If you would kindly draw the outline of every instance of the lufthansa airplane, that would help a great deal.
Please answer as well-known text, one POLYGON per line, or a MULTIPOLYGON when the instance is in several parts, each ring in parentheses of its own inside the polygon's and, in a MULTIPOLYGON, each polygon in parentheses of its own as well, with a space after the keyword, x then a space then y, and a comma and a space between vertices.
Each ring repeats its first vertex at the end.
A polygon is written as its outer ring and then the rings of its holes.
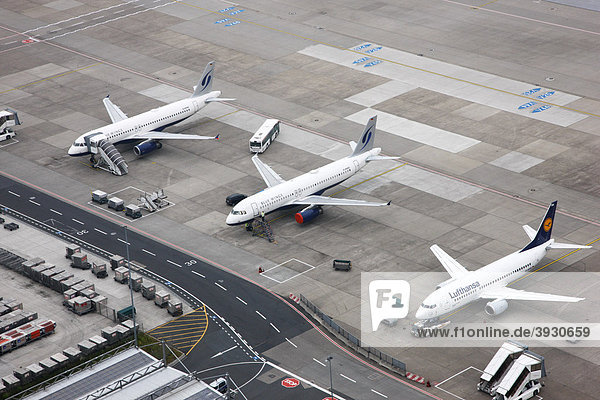
POLYGON ((557 204, 555 200, 550 206, 537 232, 528 225, 522 226, 532 241, 520 251, 513 253, 475 271, 469 271, 452 258, 436 245, 431 246, 432 251, 450 275, 450 279, 439 284, 434 292, 427 296, 416 312, 416 318, 420 320, 434 319, 454 311, 478 299, 492 300, 485 305, 485 312, 489 315, 498 315, 507 309, 509 300, 551 301, 558 302, 578 302, 585 299, 580 298, 524 291, 506 287, 512 282, 528 274, 542 259, 550 249, 574 249, 591 248, 587 246, 557 243, 551 237, 551 233, 557 204))
POLYGON ((259 160, 258 155, 253 156, 252 160, 266 184, 266 189, 243 200, 236 205, 226 219, 227 225, 237 225, 282 208, 306 205, 307 207, 296 214, 296 222, 301 223, 308 222, 322 213, 321 206, 326 205, 351 206, 386 206, 391 202, 382 203, 322 196, 324 191, 346 180, 355 174, 370 161, 394 159, 399 157, 378 156, 382 148, 373 148, 377 116, 373 116, 367 123, 358 143, 349 142, 352 152, 349 156, 299 176, 288 181, 284 180, 266 164, 259 160))
POLYGON ((92 155, 91 146, 103 139, 113 144, 129 141, 137 141, 142 142, 134 147, 135 154, 140 156, 162 147, 160 140, 167 139, 217 139, 219 135, 212 137, 184 134, 163 133, 163 129, 187 119, 211 102, 234 100, 219 98, 221 91, 211 91, 212 85, 212 78, 215 62, 211 61, 207 65, 198 85, 194 86, 194 91, 190 98, 177 101, 129 118, 119 107, 112 103, 108 97, 102 100, 113 123, 86 133, 78 137, 69 149, 68 154, 72 156, 82 156, 88 154, 92 155))

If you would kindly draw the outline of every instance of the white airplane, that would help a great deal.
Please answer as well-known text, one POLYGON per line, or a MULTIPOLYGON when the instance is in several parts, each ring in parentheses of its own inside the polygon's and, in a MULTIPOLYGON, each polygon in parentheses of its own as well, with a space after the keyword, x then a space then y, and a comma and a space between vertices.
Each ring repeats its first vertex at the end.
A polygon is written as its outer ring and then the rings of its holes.
POLYGON ((578 302, 585 299, 580 298, 524 291, 506 287, 512 282, 528 274, 542 259, 550 249, 577 249, 588 248, 592 246, 585 246, 557 243, 551 237, 551 233, 557 204, 555 200, 550 206, 537 232, 527 224, 522 227, 532 241, 520 251, 513 253, 475 271, 469 271, 461 265, 436 245, 431 246, 432 251, 450 275, 450 279, 439 284, 434 292, 428 295, 416 312, 416 318, 420 320, 434 320, 439 317, 454 311, 478 299, 485 299, 492 300, 485 305, 485 312, 489 315, 498 315, 507 309, 509 300, 551 301, 558 302, 578 302))
POLYGON ((200 136, 196 135, 168 133, 161 131, 190 117, 211 102, 234 100, 219 98, 221 91, 211 91, 212 85, 212 78, 215 62, 211 61, 207 65, 198 85, 194 86, 194 91, 190 98, 185 99, 159 107, 130 118, 106 97, 103 102, 113 123, 79 136, 68 150, 68 154, 72 156, 82 156, 88 154, 92 154, 92 163, 94 155, 91 150, 91 145, 97 145, 102 139, 113 144, 129 141, 142 141, 134 149, 134 153, 140 156, 162 147, 160 140, 167 139, 218 139, 218 135, 214 137, 200 136))
POLYGON ((382 148, 373 148, 377 116, 373 116, 367 123, 358 143, 350 142, 352 153, 343 159, 336 161, 287 181, 284 180, 266 164, 259 160, 258 155, 253 156, 252 160, 267 185, 266 189, 243 200, 236 205, 226 219, 227 225, 237 225, 282 208, 305 205, 308 206, 296 214, 296 222, 301 223, 308 222, 322 213, 321 205, 355 206, 387 206, 391 202, 381 203, 322 196, 324 191, 350 178, 370 161, 394 159, 399 157, 378 156, 382 148))

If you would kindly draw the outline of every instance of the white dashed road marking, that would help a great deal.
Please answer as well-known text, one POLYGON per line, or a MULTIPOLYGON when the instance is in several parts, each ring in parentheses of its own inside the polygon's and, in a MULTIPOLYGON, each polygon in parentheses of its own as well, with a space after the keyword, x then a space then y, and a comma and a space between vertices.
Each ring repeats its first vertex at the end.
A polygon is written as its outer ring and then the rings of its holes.
POLYGON ((199 277, 205 278, 205 277, 204 275, 199 273, 195 271, 190 271, 196 275, 201 276, 199 277))
POLYGON ((176 267, 182 268, 182 266, 168 259, 166 261, 173 265, 178 266, 176 267))
POLYGON ((150 255, 155 256, 156 256, 156 254, 149 251, 145 249, 142 249, 142 251, 150 255))
POLYGON ((94 228, 94 230, 102 234, 107 235, 107 233, 103 231, 96 228, 94 228))

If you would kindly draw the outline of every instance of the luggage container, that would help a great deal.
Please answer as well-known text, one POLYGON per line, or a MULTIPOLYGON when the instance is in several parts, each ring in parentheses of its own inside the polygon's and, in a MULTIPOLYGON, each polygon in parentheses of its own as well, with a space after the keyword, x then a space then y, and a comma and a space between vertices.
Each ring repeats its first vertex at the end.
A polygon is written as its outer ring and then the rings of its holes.
POLYGON ((11 312, 10 308, 3 304, 0 304, 0 316, 4 315, 10 312, 11 312))
POLYGON ((130 282, 131 282, 131 287, 134 291, 138 292, 141 290, 141 286, 143 282, 143 277, 139 275, 135 274, 137 275, 132 275, 130 282))
POLYGON ((71 261, 71 266, 75 268, 86 270, 91 268, 91 264, 89 263, 87 258, 87 254, 83 253, 74 253, 71 257, 72 263, 71 261))
POLYGON ((9 389, 16 386, 20 383, 19 379, 12 374, 11 374, 1 378, 2 381, 7 389, 9 389))
POLYGON ((114 209, 116 211, 123 211, 124 209, 124 201, 121 199, 117 197, 112 197, 108 199, 108 208, 114 209))
POLYGON ((78 360, 81 358, 82 354, 81 350, 78 349, 73 347, 69 347, 63 350, 63 354, 69 358, 69 360, 74 361, 78 360))
POLYGON ((22 302, 18 302, 20 301, 9 299, 13 301, 7 301, 3 302, 5 307, 9 310, 9 312, 20 310, 24 309, 23 308, 23 306, 22 302))
MULTIPOLYGON (((132 334, 132 329, 131 329, 127 327, 122 324, 114 327, 115 331, 116 331, 119 338, 119 340, 127 337, 132 334)), ((127 322, 129 321, 124 321, 127 322)))
POLYGON ((127 268, 123 267, 118 267, 120 268, 115 269, 115 273, 114 280, 122 284, 124 284, 128 282, 129 278, 129 271, 127 268))
POLYGON ((92 305, 91 300, 83 296, 79 296, 72 299, 68 300, 68 307, 74 312, 79 315, 82 315, 92 311, 92 305))
POLYGON ((65 256, 67 259, 71 259, 73 254, 80 253, 81 253, 81 248, 79 245, 73 244, 70 244, 66 245, 66 252, 65 256))
POLYGON ((39 364, 35 363, 27 366, 27 367, 24 368, 32 372, 33 377, 35 377, 39 375, 43 372, 43 369, 39 364))
POLYGON ((68 301, 77 297, 77 291, 73 289, 67 289, 63 294, 63 305, 68 306, 70 306, 69 305, 68 301))
POLYGON ((108 194, 100 190, 96 190, 92 192, 92 201, 100 204, 104 204, 108 202, 108 194))
POLYGON ((21 384, 25 384, 29 382, 33 379, 33 373, 29 370, 25 368, 21 367, 20 367, 13 371, 14 376, 18 378, 21 384))
POLYGON ((177 316, 182 315, 183 311, 182 306, 182 302, 180 301, 168 301, 167 310, 169 314, 173 316, 177 316))
POLYGON ((61 292, 65 293, 64 292, 69 289, 73 286, 84 281, 84 279, 76 277, 71 278, 61 282, 61 292))
POLYGON ((141 288, 141 292, 143 297, 149 300, 153 300, 155 297, 156 289, 155 284, 148 282, 142 282, 141 288))
POLYGON ((61 283, 65 281, 74 277, 73 273, 71 273, 67 271, 64 272, 59 274, 51 277, 51 283, 50 287, 54 290, 60 292, 61 292, 61 283))
POLYGON ((77 345, 79 349, 83 355, 87 355, 93 352, 96 348, 96 344, 88 340, 84 340, 84 341, 78 343, 77 345))
MULTIPOLYGON (((130 319, 122 322, 121 325, 122 326, 129 330, 132 334, 133 333, 134 325, 133 320, 130 319)), ((136 330, 138 326, 139 327, 140 326, 136 324, 136 330)))
POLYGON ((116 327, 112 326, 104 328, 101 331, 101 336, 107 340, 108 344, 111 344, 116 342, 119 340, 120 336, 116 329, 116 327))
POLYGON ((30 278, 36 282, 40 282, 41 277, 41 273, 47 269, 55 267, 53 266, 55 265, 43 263, 38 265, 31 268, 31 274, 30 278))
POLYGON ((46 270, 41 273, 40 283, 48 287, 50 287, 51 279, 51 277, 59 274, 65 271, 63 269, 55 267, 54 267, 46 270))
POLYGON ((0 337, 0 354, 4 354, 10 352, 13 348, 13 342, 12 338, 8 337, 0 337))
POLYGON ((52 320, 43 320, 45 321, 38 322, 38 325, 42 330, 43 335, 46 335, 54 333, 56 327, 56 323, 52 320))
POLYGON ((106 278, 108 275, 107 271, 106 264, 100 264, 92 263, 92 273, 98 278, 106 278))
POLYGON ((107 306, 107 300, 106 296, 98 295, 91 299, 91 300, 93 307, 96 311, 100 312, 104 309, 103 308, 107 306))
POLYGON ((89 299, 92 299, 98 296, 98 294, 92 289, 86 289, 81 291, 80 295, 89 299))
POLYGON ((76 291, 77 291, 78 295, 81 295, 84 290, 89 290, 87 289, 95 290, 95 285, 92 283, 88 281, 85 280, 73 286, 70 288, 76 291))
POLYGON ((44 360, 39 361, 40 366, 47 372, 53 371, 54 370, 58 367, 58 363, 57 363, 49 358, 42 359, 44 360))
POLYGON ((167 306, 170 299, 170 295, 168 292, 164 291, 160 291, 155 294, 155 297, 154 301, 156 305, 163 308, 167 306))
POLYGON ((102 349, 108 345, 108 343, 107 339, 104 338, 99 335, 96 335, 89 338, 89 341, 96 344, 97 348, 98 349, 102 349))
POLYGON ((130 218, 136 219, 142 217, 141 209, 137 205, 131 204, 130 204, 126 206, 125 211, 126 215, 132 217, 130 218))
POLYGON ((125 258, 119 255, 114 255, 110 257, 109 262, 110 260, 111 269, 114 270, 120 267, 124 267, 126 266, 126 262, 125 258))
POLYGON ((37 257, 33 258, 33 259, 25 261, 22 265, 23 269, 23 273, 27 276, 31 277, 31 268, 38 265, 42 264, 46 261, 44 259, 37 257))

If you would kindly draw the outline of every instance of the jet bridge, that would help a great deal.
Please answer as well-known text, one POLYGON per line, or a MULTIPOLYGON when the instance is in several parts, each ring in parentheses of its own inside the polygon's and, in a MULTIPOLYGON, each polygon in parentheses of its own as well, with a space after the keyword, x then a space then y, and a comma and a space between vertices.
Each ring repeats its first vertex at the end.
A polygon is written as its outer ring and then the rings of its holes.
POLYGON ((538 394, 541 388, 540 379, 546 376, 544 357, 529 351, 525 350, 521 356, 515 361, 498 386, 494 400, 515 400, 528 399, 538 394))
POLYGON ((489 363, 480 378, 480 381, 477 386, 478 390, 485 392, 492 395, 496 395, 495 391, 515 359, 522 355, 524 351, 529 347, 515 341, 506 341, 501 347, 489 363))
POLYGON ((91 155, 90 161, 91 161, 94 168, 98 168, 106 170, 118 176, 126 175, 128 172, 128 165, 113 144, 103 138, 95 139, 94 137, 103 134, 99 132, 85 137, 85 142, 91 155))

